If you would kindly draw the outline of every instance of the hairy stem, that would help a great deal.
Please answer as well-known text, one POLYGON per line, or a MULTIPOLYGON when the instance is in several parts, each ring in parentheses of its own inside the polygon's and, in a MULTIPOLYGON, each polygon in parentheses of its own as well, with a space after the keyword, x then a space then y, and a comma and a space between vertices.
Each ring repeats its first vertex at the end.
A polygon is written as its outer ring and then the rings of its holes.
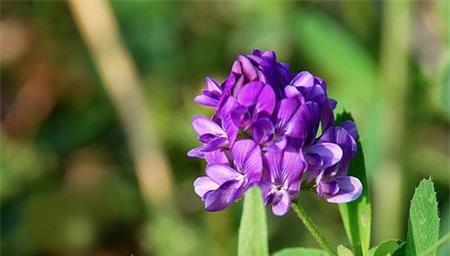
POLYGON ((337 256, 337 253, 333 246, 330 243, 323 235, 319 230, 317 226, 306 212, 304 208, 296 203, 292 203, 292 207, 298 217, 304 224, 308 230, 315 239, 322 249, 323 249, 329 253, 329 255, 336 256, 337 256))

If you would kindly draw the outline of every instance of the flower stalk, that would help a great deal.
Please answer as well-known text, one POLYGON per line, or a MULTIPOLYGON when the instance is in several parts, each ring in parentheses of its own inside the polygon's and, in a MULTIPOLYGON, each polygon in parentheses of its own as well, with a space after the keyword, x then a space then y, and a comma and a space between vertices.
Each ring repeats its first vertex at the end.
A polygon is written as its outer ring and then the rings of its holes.
POLYGON ((307 214, 304 208, 300 205, 294 202, 292 204, 292 208, 295 212, 298 217, 304 224, 308 230, 317 242, 321 248, 328 252, 328 254, 332 256, 336 256, 338 255, 335 249, 319 230, 317 226, 313 221, 311 217, 307 214))

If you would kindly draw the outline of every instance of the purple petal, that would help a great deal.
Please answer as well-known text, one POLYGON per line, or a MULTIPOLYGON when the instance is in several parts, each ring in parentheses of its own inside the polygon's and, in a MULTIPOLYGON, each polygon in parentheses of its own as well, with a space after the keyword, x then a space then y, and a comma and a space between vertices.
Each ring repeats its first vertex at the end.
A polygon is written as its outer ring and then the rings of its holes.
POLYGON ((279 197, 278 200, 277 200, 273 202, 272 211, 275 215, 280 216, 284 215, 288 212, 291 205, 291 199, 289 195, 285 190, 281 190, 280 192, 279 190, 277 197, 279 197))
POLYGON ((297 97, 300 93, 298 89, 294 86, 290 85, 288 85, 284 88, 284 92, 287 98, 292 98, 297 97))
POLYGON ((246 107, 240 105, 236 105, 229 113, 229 115, 228 115, 235 127, 242 127, 247 118, 248 111, 246 107))
POLYGON ((219 105, 219 100, 205 95, 199 95, 194 98, 194 102, 195 102, 198 104, 206 106, 215 108, 216 107, 219 105))
POLYGON ((302 105, 301 105, 296 115, 297 120, 298 124, 292 132, 291 136, 302 139, 310 141, 315 138, 318 128, 320 120, 320 110, 317 104, 313 102, 308 102, 302 105))
POLYGON ((209 152, 214 151, 219 149, 226 143, 227 139, 228 138, 222 137, 215 137, 215 138, 211 140, 203 146, 202 151, 205 152, 209 152))
POLYGON ((242 195, 242 193, 239 193, 240 191, 241 182, 233 180, 225 182, 221 185, 215 190, 214 190, 208 192, 204 195, 205 211, 219 211, 224 209, 232 204, 235 200, 239 199, 242 195))
POLYGON ((257 72, 255 67, 253 64, 246 56, 241 55, 239 56, 238 57, 238 61, 240 62, 242 69, 244 75, 251 81, 255 80, 257 77, 257 72))
POLYGON ((209 90, 212 91, 221 92, 221 89, 218 83, 213 79, 209 77, 206 77, 205 82, 209 90))
POLYGON ((258 145, 252 140, 245 139, 243 140, 236 141, 232 148, 232 154, 234 158, 234 162, 238 172, 245 174, 248 178, 250 184, 257 181, 261 178, 262 168, 262 164, 261 151, 258 145))
POLYGON ((274 132, 274 126, 272 122, 269 118, 259 118, 253 125, 253 137, 254 141, 258 143, 262 143, 268 141, 270 135, 271 136, 274 132))
POLYGON ((193 184, 194 186, 195 193, 202 198, 209 191, 217 189, 219 186, 220 185, 216 183, 206 176, 201 176, 195 180, 193 184))
POLYGON ((310 73, 307 71, 301 71, 303 72, 299 72, 293 79, 291 83, 293 85, 296 87, 312 87, 314 84, 314 76, 310 73))
POLYGON ((361 195, 362 191, 362 185, 359 179, 356 178, 351 176, 340 176, 335 179, 339 188, 339 192, 337 194, 326 197, 326 201, 333 203, 343 203, 350 202, 355 200, 361 195))
POLYGON ((341 160, 342 156, 343 156, 343 152, 339 145, 332 143, 319 143, 305 147, 304 151, 303 151, 305 155, 316 155, 320 157, 321 162, 320 164, 322 168, 326 168, 334 165, 341 160))
POLYGON ((251 82, 245 85, 239 94, 237 100, 242 106, 246 107, 255 106, 255 112, 259 113, 264 112, 271 114, 275 108, 276 100, 275 93, 272 88, 268 85, 258 81, 254 81, 256 82, 251 82))
POLYGON ((342 123, 338 125, 343 128, 355 139, 356 139, 358 135, 356 126, 354 122, 352 121, 346 121, 342 122, 342 123))
POLYGON ((297 124, 295 119, 294 116, 298 109, 300 105, 300 103, 297 99, 293 98, 288 98, 290 99, 285 99, 281 100, 277 115, 277 117, 276 128, 282 130, 285 134, 289 135, 290 134, 294 131, 297 124))
POLYGON ((290 191, 298 192, 300 188, 301 177, 306 167, 306 164, 302 156, 302 154, 294 152, 289 152, 285 151, 283 155, 282 165, 282 169, 286 177, 284 181, 284 187, 290 191))
POLYGON ((221 127, 218 124, 202 115, 198 115, 193 118, 192 123, 194 129, 199 135, 210 134, 221 135, 225 135, 225 133, 221 127))
POLYGON ((202 158, 204 157, 204 153, 202 151, 202 146, 194 148, 187 152, 187 155, 190 157, 202 158))
POLYGON ((222 150, 215 150, 217 151, 207 152, 203 152, 204 156, 205 159, 208 164, 228 164, 228 162, 229 162, 225 152, 222 150))
POLYGON ((232 145, 234 142, 238 134, 239 130, 238 128, 232 119, 231 115, 225 115, 222 119, 222 127, 224 127, 224 129, 227 135, 230 145, 232 145))
POLYGON ((237 180, 242 179, 242 175, 235 170, 229 166, 225 164, 209 164, 206 168, 206 173, 209 178, 215 182, 219 184, 222 184, 230 180, 237 180))

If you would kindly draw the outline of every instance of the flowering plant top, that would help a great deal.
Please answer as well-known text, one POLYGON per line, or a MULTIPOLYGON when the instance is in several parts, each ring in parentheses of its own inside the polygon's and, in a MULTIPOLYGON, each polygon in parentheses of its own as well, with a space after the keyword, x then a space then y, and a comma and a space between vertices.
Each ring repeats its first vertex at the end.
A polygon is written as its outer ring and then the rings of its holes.
POLYGON ((194 185, 195 191, 204 203, 206 211, 221 211, 243 197, 246 191, 253 186, 259 186, 263 192, 264 203, 271 206, 274 215, 283 215, 288 212, 292 201, 298 194, 303 183, 313 187, 319 196, 332 203, 343 203, 355 200, 361 195, 362 185, 359 179, 347 175, 348 168, 357 150, 357 128, 351 120, 335 125, 334 112, 337 102, 327 96, 326 82, 306 71, 292 73, 287 63, 278 62, 274 52, 255 50, 251 54, 238 56, 232 66, 230 73, 221 84, 211 78, 206 77, 206 88, 195 98, 195 102, 213 109, 214 113, 211 118, 199 115, 193 117, 192 124, 202 145, 189 151, 188 156, 206 159, 206 175, 196 179, 194 185))

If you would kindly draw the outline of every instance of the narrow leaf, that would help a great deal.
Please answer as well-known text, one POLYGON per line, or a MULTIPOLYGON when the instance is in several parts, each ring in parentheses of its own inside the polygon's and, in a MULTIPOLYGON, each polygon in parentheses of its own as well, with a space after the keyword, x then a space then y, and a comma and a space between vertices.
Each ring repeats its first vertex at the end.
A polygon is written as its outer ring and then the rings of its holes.
POLYGON ((246 192, 244 200, 243 211, 239 230, 238 251, 238 256, 268 256, 268 240, 265 208, 263 202, 261 192, 259 188, 255 187, 246 192))
POLYGON ((324 251, 319 249, 309 248, 303 248, 299 247, 297 248, 287 248, 277 252, 272 255, 275 256, 328 256, 328 254, 324 251))
POLYGON ((353 252, 349 249, 343 245, 339 245, 337 248, 338 256, 354 256, 353 252))
POLYGON ((382 242, 377 246, 373 248, 369 251, 369 255, 372 256, 389 256, 394 255, 394 253, 398 251, 405 243, 404 241, 398 240, 387 240, 382 242))
POLYGON ((436 197, 436 194, 434 190, 433 182, 429 179, 427 180, 422 180, 416 190, 412 199, 409 214, 407 241, 406 251, 407 255, 422 255, 425 251, 429 255, 436 255, 436 247, 432 248, 437 242, 439 238, 439 221, 436 197))
MULTIPOLYGON (((369 190, 367 181, 363 150, 359 138, 357 141, 358 151, 349 168, 348 175, 359 178, 363 186, 363 191, 361 196, 355 201, 343 204, 339 204, 339 208, 346 232, 347 235, 352 245, 355 255, 366 255, 369 249, 370 245, 371 221, 371 207, 369 195, 369 190)), ((337 123, 347 120, 353 120, 351 113, 344 112, 337 116, 337 123)))

